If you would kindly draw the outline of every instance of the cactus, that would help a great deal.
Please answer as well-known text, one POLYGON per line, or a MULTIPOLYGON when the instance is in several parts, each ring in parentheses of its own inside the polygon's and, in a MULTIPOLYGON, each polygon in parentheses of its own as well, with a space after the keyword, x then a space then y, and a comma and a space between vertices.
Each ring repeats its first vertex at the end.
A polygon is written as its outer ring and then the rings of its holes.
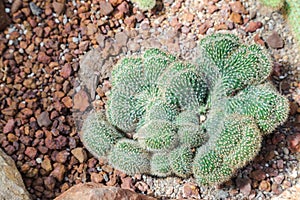
POLYGON ((156 3, 156 0, 133 0, 131 1, 137 3, 138 7, 142 10, 145 11, 150 10, 155 7, 156 3))
POLYGON ((185 178, 193 174, 199 184, 217 184, 227 180, 241 167, 254 158, 260 149, 261 141, 263 136, 270 133, 285 121, 288 115, 289 108, 287 99, 278 93, 275 88, 267 79, 271 70, 270 58, 263 49, 256 45, 247 46, 240 43, 236 36, 228 34, 217 34, 205 37, 199 44, 196 64, 191 64, 180 61, 175 57, 158 49, 149 49, 141 56, 131 57, 122 59, 112 71, 112 89, 110 94, 106 111, 107 121, 102 117, 90 117, 85 121, 82 138, 87 149, 97 157, 107 156, 109 163, 114 167, 129 174, 142 173, 163 177, 174 175, 185 178), (100 120, 96 122, 90 119, 100 120))
POLYGON ((277 10, 281 8, 282 7, 283 7, 285 1, 283 0, 260 0, 261 4, 267 7, 270 7, 272 9, 277 10))

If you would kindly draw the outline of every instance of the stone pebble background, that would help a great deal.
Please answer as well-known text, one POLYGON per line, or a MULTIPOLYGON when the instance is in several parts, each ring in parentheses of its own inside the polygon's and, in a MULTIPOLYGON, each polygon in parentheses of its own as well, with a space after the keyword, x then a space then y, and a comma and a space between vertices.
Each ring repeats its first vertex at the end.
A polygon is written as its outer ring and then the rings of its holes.
POLYGON ((0 143, 3 150, 12 157, 22 175, 25 185, 33 199, 52 199, 76 184, 90 181, 109 186, 117 186, 164 199, 174 198, 205 199, 270 199, 283 195, 292 196, 294 191, 299 192, 299 184, 300 118, 300 57, 299 50, 281 11, 271 12, 264 8, 256 1, 212 0, 170 0, 158 1, 155 9, 143 13, 129 1, 121 0, 92 0, 84 1, 74 0, 70 1, 60 0, 50 1, 4 0, 4 8, 11 20, 8 27, 0 32, 0 131, 0 143), (192 178, 185 180, 172 177, 162 179, 144 175, 128 176, 112 168, 104 161, 93 158, 82 145, 79 138, 82 119, 92 109, 104 109, 111 86, 109 80, 111 70, 115 62, 123 56, 136 54, 150 47, 159 47, 189 61, 195 56, 197 42, 206 35, 217 31, 235 33, 247 44, 256 43, 266 47, 273 58, 273 73, 270 77, 280 91, 289 98, 291 106, 291 115, 287 123, 265 138, 260 154, 229 181, 218 187, 198 187, 192 178))

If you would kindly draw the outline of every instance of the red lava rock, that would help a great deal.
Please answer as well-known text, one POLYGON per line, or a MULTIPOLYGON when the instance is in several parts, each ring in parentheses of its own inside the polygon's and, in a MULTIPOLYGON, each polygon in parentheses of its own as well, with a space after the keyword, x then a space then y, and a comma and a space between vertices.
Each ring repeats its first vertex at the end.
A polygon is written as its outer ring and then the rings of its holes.
POLYGON ((46 126, 44 127, 48 127, 52 122, 49 117, 49 113, 46 111, 45 111, 41 113, 37 118, 38 125, 41 127, 46 126))
POLYGON ((128 177, 120 179, 122 180, 121 188, 123 189, 127 189, 133 191, 135 190, 135 188, 133 184, 133 181, 131 177, 128 177))
POLYGON ((64 97, 62 100, 62 103, 68 108, 72 108, 73 104, 73 102, 71 98, 72 97, 66 96, 68 97, 64 97))
POLYGON ((230 6, 232 11, 238 13, 243 14, 247 14, 247 11, 244 7, 240 1, 236 1, 234 2, 230 2, 230 6))
POLYGON ((63 78, 68 79, 72 73, 72 68, 70 64, 69 63, 65 63, 67 64, 63 65, 62 70, 61 68, 60 74, 63 78))
POLYGON ((75 94, 73 101, 74 105, 73 108, 82 112, 86 110, 89 106, 90 105, 88 96, 85 91, 81 90, 79 92, 75 94))
POLYGON ((65 6, 64 2, 62 3, 55 1, 52 3, 53 7, 53 8, 56 14, 58 15, 62 14, 65 8, 65 6))
POLYGON ((244 195, 248 196, 250 194, 251 190, 251 180, 247 177, 245 178, 237 178, 236 180, 236 184, 237 186, 244 195))
POLYGON ((99 183, 103 181, 104 179, 102 174, 93 172, 91 174, 91 181, 95 183, 99 183))
POLYGON ((190 183, 185 183, 183 187, 183 198, 193 198, 198 199, 200 198, 199 187, 198 189, 197 185, 190 183))
POLYGON ((271 185, 269 181, 264 180, 262 181, 261 182, 259 186, 259 190, 262 190, 268 192, 271 190, 271 185))
POLYGON ((40 62, 44 64, 49 64, 51 60, 51 59, 48 55, 47 56, 45 52, 39 52, 38 55, 37 60, 38 58, 38 62, 40 62))
POLYGON ((57 200, 90 200, 94 199, 109 200, 119 200, 123 199, 138 200, 156 200, 156 198, 136 193, 132 191, 115 187, 110 187, 104 186, 101 184, 93 183, 89 182, 91 183, 85 183, 83 184, 81 183, 72 187, 67 191, 61 195, 54 199, 57 200))
POLYGON ((58 152, 55 157, 56 162, 63 163, 65 163, 67 161, 68 157, 70 154, 68 151, 64 150, 59 152, 58 152))
POLYGON ((15 124, 15 120, 13 119, 9 119, 6 124, 3 128, 3 133, 5 134, 13 131, 15 124))
POLYGON ((270 46, 271 48, 278 49, 283 48, 284 44, 283 40, 282 39, 278 33, 277 32, 273 32, 267 39, 267 41, 266 41, 269 47, 270 46))
POLYGON ((247 32, 251 32, 251 33, 256 31, 258 29, 262 27, 262 23, 261 22, 257 22, 251 21, 250 22, 246 28, 245 31, 247 32))
POLYGON ((46 188, 46 189, 51 190, 53 190, 55 187, 56 180, 51 176, 47 177, 44 179, 44 184, 46 188))
POLYGON ((110 2, 102 1, 100 1, 100 13, 105 16, 108 15, 113 12, 114 8, 112 6, 110 2))
POLYGON ((295 133, 295 134, 288 136, 287 140, 288 142, 288 146, 291 152, 300 152, 300 133, 295 133))
POLYGON ((51 173, 50 175, 57 179, 57 180, 61 182, 63 180, 65 172, 66 172, 66 169, 64 165, 60 163, 55 163, 54 165, 54 169, 51 173))
POLYGON ((36 148, 32 147, 27 147, 25 151, 25 156, 26 154, 29 158, 34 159, 37 154, 37 152, 36 148))
POLYGON ((258 181, 264 180, 266 177, 266 175, 264 171, 260 169, 254 171, 252 171, 250 175, 250 177, 258 181))
POLYGON ((22 0, 16 0, 14 1, 13 2, 13 3, 11 7, 11 14, 13 14, 17 11, 22 7, 22 0))

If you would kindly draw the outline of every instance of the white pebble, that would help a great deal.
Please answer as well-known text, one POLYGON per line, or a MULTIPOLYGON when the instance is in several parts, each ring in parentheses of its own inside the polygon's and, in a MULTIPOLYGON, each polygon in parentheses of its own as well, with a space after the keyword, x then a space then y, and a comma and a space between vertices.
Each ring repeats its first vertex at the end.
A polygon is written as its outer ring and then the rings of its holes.
POLYGON ((36 162, 39 164, 43 163, 42 162, 42 159, 40 158, 36 158, 36 162))

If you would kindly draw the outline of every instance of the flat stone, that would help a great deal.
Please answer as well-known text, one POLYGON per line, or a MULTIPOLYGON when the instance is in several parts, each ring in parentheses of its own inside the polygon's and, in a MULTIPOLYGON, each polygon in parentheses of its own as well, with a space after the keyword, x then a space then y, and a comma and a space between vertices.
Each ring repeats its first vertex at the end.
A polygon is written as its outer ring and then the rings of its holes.
POLYGON ((82 112, 86 110, 89 106, 90 105, 88 96, 86 92, 82 90, 79 91, 79 92, 75 94, 73 101, 74 104, 73 108, 82 112))
POLYGON ((15 165, 14 161, 8 156, 0 149, 0 199, 22 200, 29 200, 30 198, 29 194, 28 193, 25 188, 22 178, 15 165))

